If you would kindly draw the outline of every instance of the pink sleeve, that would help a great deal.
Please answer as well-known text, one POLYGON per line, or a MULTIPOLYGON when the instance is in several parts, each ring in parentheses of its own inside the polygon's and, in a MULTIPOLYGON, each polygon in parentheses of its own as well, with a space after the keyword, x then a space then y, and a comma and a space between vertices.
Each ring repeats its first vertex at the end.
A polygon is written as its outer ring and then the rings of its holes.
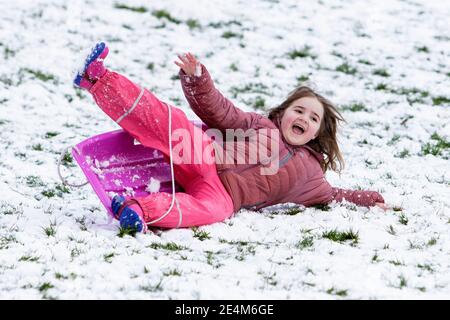
POLYGON ((254 123, 263 116, 253 112, 245 112, 236 107, 230 100, 223 96, 219 90, 215 88, 213 81, 205 66, 202 65, 202 72, 201 76, 188 76, 181 68, 179 74, 183 91, 186 98, 192 109, 207 126, 211 128, 224 129, 247 129, 253 127, 254 123))
POLYGON ((384 203, 384 199, 378 192, 374 191, 355 190, 351 190, 336 188, 332 188, 332 198, 330 202, 334 200, 338 202, 345 200, 353 203, 360 206, 364 206, 368 207, 375 206, 375 203, 379 202, 384 203))

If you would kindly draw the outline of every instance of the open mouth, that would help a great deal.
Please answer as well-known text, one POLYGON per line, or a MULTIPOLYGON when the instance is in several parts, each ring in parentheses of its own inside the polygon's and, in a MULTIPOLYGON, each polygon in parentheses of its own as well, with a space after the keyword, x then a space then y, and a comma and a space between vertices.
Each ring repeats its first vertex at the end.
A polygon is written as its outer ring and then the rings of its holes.
POLYGON ((304 133, 305 132, 305 128, 300 125, 296 124, 294 124, 292 128, 292 131, 296 134, 300 135, 304 133))

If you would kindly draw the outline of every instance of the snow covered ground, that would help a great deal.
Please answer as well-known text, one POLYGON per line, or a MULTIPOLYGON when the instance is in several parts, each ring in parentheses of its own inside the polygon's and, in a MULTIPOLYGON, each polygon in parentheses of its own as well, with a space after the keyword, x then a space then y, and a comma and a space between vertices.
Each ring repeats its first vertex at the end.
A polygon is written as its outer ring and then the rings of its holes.
MULTIPOLYGON (((120 0, 114 1, 0 0, 0 284, 0 299, 442 299, 450 299, 450 42, 449 31, 450 2, 437 0, 370 1, 286 1, 282 0, 166 1, 120 0), (154 91, 160 98, 180 106, 190 117, 196 118, 184 99, 173 62, 180 51, 192 51, 207 66, 220 89, 243 109, 263 111, 280 102, 298 84, 305 81, 339 105, 347 121, 341 132, 340 140, 347 166, 342 175, 327 173, 328 180, 335 186, 376 190, 381 192, 389 204, 403 208, 386 212, 340 204, 319 208, 292 208, 287 205, 255 212, 243 210, 225 222, 193 229, 170 230, 162 233, 119 237, 118 223, 108 224, 106 212, 89 186, 79 189, 66 189, 57 176, 56 163, 62 150, 90 136, 118 128, 97 107, 89 95, 71 87, 72 74, 84 57, 82 52, 99 40, 107 40, 111 50, 106 65, 154 91)), ((84 179, 77 167, 69 167, 77 179, 84 179)))

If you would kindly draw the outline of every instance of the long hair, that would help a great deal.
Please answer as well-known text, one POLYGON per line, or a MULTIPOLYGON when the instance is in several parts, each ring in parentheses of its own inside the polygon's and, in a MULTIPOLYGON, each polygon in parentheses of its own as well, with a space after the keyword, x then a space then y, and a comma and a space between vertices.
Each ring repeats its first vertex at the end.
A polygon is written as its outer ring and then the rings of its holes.
POLYGON ((339 148, 337 141, 337 128, 340 121, 346 122, 343 117, 332 103, 309 87, 305 86, 300 86, 291 92, 286 99, 280 105, 269 110, 268 118, 273 121, 281 121, 285 111, 295 100, 305 97, 314 97, 323 105, 324 111, 324 115, 319 130, 318 136, 307 143, 306 145, 318 152, 324 154, 324 159, 320 165, 324 173, 329 169, 339 173, 344 167, 344 160, 339 148))

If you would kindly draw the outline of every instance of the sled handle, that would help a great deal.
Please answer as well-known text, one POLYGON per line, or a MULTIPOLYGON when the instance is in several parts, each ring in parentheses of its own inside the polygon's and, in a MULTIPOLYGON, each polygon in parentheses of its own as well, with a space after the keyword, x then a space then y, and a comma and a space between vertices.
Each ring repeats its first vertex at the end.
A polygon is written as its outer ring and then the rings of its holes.
MULTIPOLYGON (((77 188, 80 188, 84 186, 89 183, 89 181, 83 182, 85 183, 75 184, 69 183, 66 178, 63 177, 61 173, 61 165, 64 157, 68 151, 74 149, 74 147, 70 147, 72 146, 65 148, 61 154, 61 155, 58 161, 57 166, 58 175, 60 179, 63 184, 64 185, 77 188)), ((77 151, 77 150, 75 147, 75 151, 77 151)))

